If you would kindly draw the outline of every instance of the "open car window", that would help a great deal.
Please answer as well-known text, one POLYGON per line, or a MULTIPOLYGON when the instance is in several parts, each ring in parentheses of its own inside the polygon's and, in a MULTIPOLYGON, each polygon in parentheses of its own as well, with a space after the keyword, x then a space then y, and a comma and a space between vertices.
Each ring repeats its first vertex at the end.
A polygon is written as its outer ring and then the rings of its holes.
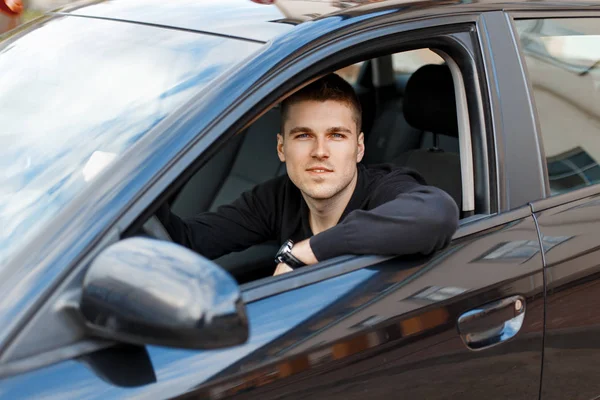
MULTIPOLYGON (((378 88, 356 90, 363 109, 363 131, 365 135, 365 165, 388 163, 417 170, 424 176, 428 184, 439 187, 450 194, 461 209, 463 205, 463 197, 459 143, 458 113, 453 74, 461 74, 457 68, 451 69, 442 56, 430 49, 425 48, 388 55, 354 64, 335 71, 351 83, 356 83, 359 76, 367 68, 379 69, 370 75, 379 75, 380 83, 378 88), (433 100, 447 103, 448 112, 435 127, 429 123, 433 100), (443 76, 433 88, 429 83, 431 79, 438 79, 440 72, 443 76), (406 108, 408 107, 412 124, 407 121, 406 108)), ((171 204, 172 211, 181 218, 189 218, 203 212, 216 211, 219 206, 233 202, 243 193, 267 181, 286 174, 285 164, 280 161, 276 152, 276 134, 280 132, 281 122, 280 107, 276 105, 264 113, 259 119, 228 141, 201 169, 196 172, 178 194, 171 204)), ((243 251, 229 254, 214 260, 221 266, 232 273, 241 284, 270 276, 275 268, 274 257, 281 243, 267 242, 243 251)))

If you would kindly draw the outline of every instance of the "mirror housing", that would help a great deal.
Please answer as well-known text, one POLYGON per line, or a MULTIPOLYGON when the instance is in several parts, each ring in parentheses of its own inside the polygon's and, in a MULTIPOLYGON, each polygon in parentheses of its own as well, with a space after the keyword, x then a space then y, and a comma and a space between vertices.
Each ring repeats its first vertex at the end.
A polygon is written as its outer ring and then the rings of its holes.
POLYGON ((188 249, 173 243, 145 238, 130 238, 118 242, 104 249, 94 260, 85 274, 79 308, 90 333, 109 339, 136 344, 150 344, 191 349, 212 349, 232 346, 244 343, 248 337, 248 323, 238 284, 229 274, 214 263, 188 249))

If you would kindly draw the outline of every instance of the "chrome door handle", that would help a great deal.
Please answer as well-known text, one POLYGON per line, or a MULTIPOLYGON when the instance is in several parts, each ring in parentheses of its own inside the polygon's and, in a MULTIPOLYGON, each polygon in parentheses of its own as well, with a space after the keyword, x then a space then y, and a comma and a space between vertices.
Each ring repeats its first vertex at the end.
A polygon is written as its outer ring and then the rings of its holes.
POLYGON ((458 329, 461 337, 466 346, 473 350, 480 350, 491 347, 510 339, 518 333, 522 326, 525 313, 525 299, 521 296, 516 295, 494 302, 490 303, 464 313, 458 319, 458 329))

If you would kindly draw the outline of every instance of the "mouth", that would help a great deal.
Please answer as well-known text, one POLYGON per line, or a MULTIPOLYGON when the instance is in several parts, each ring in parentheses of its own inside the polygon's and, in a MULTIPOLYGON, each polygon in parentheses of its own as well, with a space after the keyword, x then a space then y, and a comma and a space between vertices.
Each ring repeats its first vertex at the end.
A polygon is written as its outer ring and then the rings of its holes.
POLYGON ((324 174, 333 172, 333 170, 323 167, 319 166, 318 167, 314 167, 306 169, 307 172, 314 174, 324 174))

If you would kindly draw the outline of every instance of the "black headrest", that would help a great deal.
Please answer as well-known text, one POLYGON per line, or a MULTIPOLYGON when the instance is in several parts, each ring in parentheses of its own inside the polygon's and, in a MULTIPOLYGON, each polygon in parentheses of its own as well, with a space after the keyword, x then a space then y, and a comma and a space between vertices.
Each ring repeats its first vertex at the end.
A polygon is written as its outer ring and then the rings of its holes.
POLYGON ((403 107, 405 119, 410 125, 422 131, 426 131, 458 137, 458 132, 456 106, 454 87, 452 76, 448 65, 424 65, 412 74, 406 85, 403 107))

